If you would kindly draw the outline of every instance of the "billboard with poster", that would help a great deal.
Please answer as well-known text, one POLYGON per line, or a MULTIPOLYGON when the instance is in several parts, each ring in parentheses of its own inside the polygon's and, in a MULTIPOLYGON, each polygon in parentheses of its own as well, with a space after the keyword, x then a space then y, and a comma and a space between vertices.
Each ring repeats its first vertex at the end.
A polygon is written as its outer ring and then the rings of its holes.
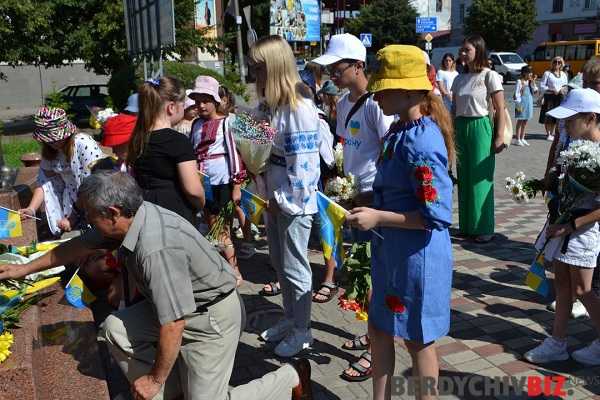
POLYGON ((270 34, 279 35, 290 41, 308 41, 316 42, 320 41, 321 12, 318 0, 271 0, 270 21, 270 34))
POLYGON ((215 37, 217 36, 217 30, 216 28, 217 24, 217 20, 215 4, 215 0, 195 0, 195 25, 196 29, 203 29, 209 27, 208 36, 215 37))

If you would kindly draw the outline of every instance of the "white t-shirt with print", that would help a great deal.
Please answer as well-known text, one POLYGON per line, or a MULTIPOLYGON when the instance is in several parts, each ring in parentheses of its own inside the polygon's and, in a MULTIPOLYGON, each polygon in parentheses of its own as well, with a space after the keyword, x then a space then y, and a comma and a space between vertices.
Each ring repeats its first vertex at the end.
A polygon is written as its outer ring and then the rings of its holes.
POLYGON ((347 116, 355 103, 350 101, 348 92, 337 102, 337 125, 336 132, 339 137, 343 138, 343 153, 344 175, 352 173, 355 177, 359 185, 359 192, 371 191, 376 174, 376 165, 380 152, 381 140, 394 120, 393 116, 385 116, 377 103, 371 95, 351 118, 346 129, 345 124, 347 116))
POLYGON ((503 91, 502 80, 498 73, 486 68, 478 73, 464 73, 457 76, 454 81, 451 90, 453 94, 455 111, 455 115, 458 117, 462 116, 467 117, 480 117, 488 115, 488 103, 487 101, 488 95, 499 91, 503 91))

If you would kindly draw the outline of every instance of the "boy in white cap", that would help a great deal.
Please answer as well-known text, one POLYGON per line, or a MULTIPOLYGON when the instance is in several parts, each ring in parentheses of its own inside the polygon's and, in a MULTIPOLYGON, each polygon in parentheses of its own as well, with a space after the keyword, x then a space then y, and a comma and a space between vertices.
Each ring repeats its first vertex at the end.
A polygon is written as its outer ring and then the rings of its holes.
MULTIPOLYGON (((332 36, 325 53, 312 61, 326 67, 331 79, 338 88, 350 90, 337 102, 336 134, 340 137, 343 144, 343 166, 345 175, 352 174, 356 177, 359 187, 359 195, 353 200, 354 206, 370 206, 372 202, 372 187, 376 172, 376 164, 380 151, 380 142, 395 118, 384 115, 378 104, 367 90, 368 80, 365 74, 366 60, 366 48, 356 36, 346 33, 332 36)), ((364 353, 359 361, 361 365, 356 368, 352 367, 345 371, 343 376, 352 380, 362 380, 370 378, 370 353, 364 353)), ((313 299, 319 301, 331 296, 332 291, 338 290, 334 280, 334 268, 328 268, 323 284, 313 299)), ((344 344, 343 348, 356 350, 368 348, 368 336, 364 335, 344 344)), ((356 232, 354 239, 358 241, 369 241, 371 236, 362 232, 356 232)))
MULTIPOLYGON (((569 222, 558 224, 554 222, 545 231, 545 236, 549 238, 544 250, 545 259, 552 263, 555 274, 556 310, 552 336, 545 339, 543 343, 525 354, 525 359, 534 363, 545 363, 553 361, 563 361, 568 359, 566 332, 573 302, 574 295, 584 304, 597 331, 600 336, 600 299, 592 290, 592 279, 600 249, 600 226, 598 222, 600 211, 600 194, 592 192, 579 196, 571 209, 573 215, 569 222)), ((548 112, 547 115, 565 121, 566 130, 571 140, 584 140, 594 142, 600 147, 600 94, 592 89, 574 89, 560 106, 548 112)), ((597 339, 589 345, 570 354, 577 361, 586 365, 600 365, 600 340, 597 339)), ((560 190, 564 190, 568 185, 562 185, 560 190)))

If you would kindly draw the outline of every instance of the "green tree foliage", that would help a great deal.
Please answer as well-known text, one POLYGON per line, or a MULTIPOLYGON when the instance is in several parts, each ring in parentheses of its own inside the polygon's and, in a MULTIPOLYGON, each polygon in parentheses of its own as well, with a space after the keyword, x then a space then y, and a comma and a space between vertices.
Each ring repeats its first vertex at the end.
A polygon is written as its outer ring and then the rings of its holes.
POLYGON ((361 33, 371 33, 373 36, 373 44, 372 49, 376 51, 385 46, 391 44, 417 44, 418 37, 415 31, 415 27, 417 12, 409 0, 375 0, 360 9, 360 14, 357 18, 347 21, 346 28, 348 32, 358 36, 361 33))
POLYGON ((536 7, 535 0, 474 0, 465 19, 465 34, 479 33, 484 37, 488 49, 499 51, 514 51, 524 43, 530 40, 537 25, 536 20, 536 7))
MULTIPOLYGON (((86 67, 100 74, 109 74, 132 62, 127 53, 123 4, 121 0, 1 0, 0 5, 0 60, 15 65, 22 63, 40 64, 48 67, 62 65, 63 61, 84 60, 86 67)), ((175 0, 176 47, 167 51, 169 55, 185 55, 196 47, 215 53, 218 49, 218 41, 205 37, 204 32, 194 29, 195 0, 175 0)))

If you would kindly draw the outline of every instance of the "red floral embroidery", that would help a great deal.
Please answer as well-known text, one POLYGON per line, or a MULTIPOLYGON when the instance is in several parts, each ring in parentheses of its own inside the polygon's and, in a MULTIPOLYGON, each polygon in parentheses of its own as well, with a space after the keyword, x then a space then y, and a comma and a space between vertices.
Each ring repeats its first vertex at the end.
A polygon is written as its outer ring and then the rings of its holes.
POLYGON ((433 184, 434 177, 432 168, 426 163, 420 163, 415 166, 414 175, 420 186, 417 188, 416 193, 417 198, 422 202, 426 204, 435 203, 438 199, 438 193, 433 184))
POLYGON ((386 305, 392 312, 397 313, 404 313, 406 309, 405 305, 404 305, 399 297, 391 295, 386 295, 385 297, 385 301, 386 305))
POLYGON ((436 189, 430 184, 425 184, 418 188, 416 194, 419 200, 426 203, 431 203, 435 202, 438 198, 438 194, 436 189))
POLYGON ((423 182, 432 182, 433 178, 433 172, 429 166, 423 165, 425 166, 419 166, 415 168, 415 172, 414 172, 416 180, 423 182))

